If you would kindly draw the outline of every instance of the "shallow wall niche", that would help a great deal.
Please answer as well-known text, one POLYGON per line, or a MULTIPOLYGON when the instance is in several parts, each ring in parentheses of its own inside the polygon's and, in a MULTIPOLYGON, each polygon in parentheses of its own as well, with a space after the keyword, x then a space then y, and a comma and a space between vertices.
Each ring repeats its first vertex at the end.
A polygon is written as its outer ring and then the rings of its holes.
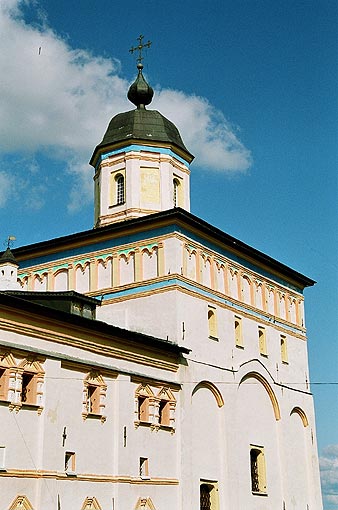
POLYGON ((201 262, 202 270, 202 284, 208 287, 211 288, 211 262, 209 258, 210 257, 206 257, 202 256, 201 262))
POLYGON ((128 255, 124 254, 120 255, 119 262, 120 285, 124 285, 135 282, 135 252, 129 252, 128 255))
POLYGON ((252 497, 256 498, 258 494, 268 494, 269 500, 269 508, 280 508, 282 480, 282 474, 280 466, 280 453, 278 448, 280 424, 278 423, 281 417, 279 403, 270 383, 264 376, 257 372, 250 372, 243 376, 238 386, 236 398, 235 425, 238 440, 235 447, 231 450, 236 459, 234 467, 233 478, 235 485, 234 489, 238 495, 238 508, 253 508, 252 497), (253 484, 252 473, 252 462, 254 458, 250 453, 264 452, 264 478, 258 491, 253 484))
POLYGON ((231 297, 235 299, 238 299, 238 285, 237 274, 237 270, 233 269, 230 268, 229 281, 229 292, 231 297))
POLYGON ((64 291, 68 290, 68 270, 66 269, 65 269, 57 271, 54 275, 54 290, 57 291, 64 291))
POLYGON ((251 304, 251 282, 249 278, 245 275, 243 275, 242 278, 242 298, 243 302, 247 304, 251 304))
POLYGON ((187 277, 192 280, 196 281, 196 253, 195 251, 189 252, 189 250, 188 249, 187 256, 187 277))
POLYGON ((219 265, 220 264, 216 263, 215 276, 215 278, 216 290, 224 294, 225 294, 225 268, 223 264, 219 265))
POLYGON ((112 268, 111 259, 108 259, 104 260, 100 259, 97 263, 98 285, 98 289, 110 288, 112 285, 112 268))
POLYGON ((194 477, 200 479, 219 480, 221 476, 222 467, 223 457, 215 454, 215 452, 222 451, 224 432, 221 427, 222 421, 223 403, 223 399, 218 389, 211 383, 204 381, 196 386, 192 393, 191 447, 192 455, 192 464, 194 467, 194 477))
POLYGON ((158 250, 156 246, 150 250, 145 248, 142 252, 142 258, 143 278, 145 280, 153 278, 158 277, 158 250))
POLYGON ((256 282, 255 302, 256 307, 260 309, 263 309, 263 286, 261 282, 256 282))
POLYGON ((311 449, 308 422, 306 415, 302 409, 295 407, 290 414, 285 431, 285 445, 287 464, 285 467, 286 485, 286 508, 292 507, 297 508, 306 508, 309 503, 308 497, 309 489, 308 466, 309 460, 311 463, 311 449), (302 465, 302 469, 298 468, 302 465))
POLYGON ((89 283, 90 271, 89 267, 89 263, 83 266, 79 265, 76 268, 76 291, 80 293, 85 293, 89 291, 90 284, 89 283))
POLYGON ((34 276, 34 290, 37 291, 46 291, 47 289, 47 274, 45 273, 43 274, 34 276))

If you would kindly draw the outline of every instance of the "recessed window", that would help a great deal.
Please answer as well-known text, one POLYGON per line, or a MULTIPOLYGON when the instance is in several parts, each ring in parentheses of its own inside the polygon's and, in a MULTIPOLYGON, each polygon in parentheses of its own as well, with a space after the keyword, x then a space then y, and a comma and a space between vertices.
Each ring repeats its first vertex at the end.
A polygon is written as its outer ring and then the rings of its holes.
POLYGON ((103 378, 98 372, 94 371, 89 373, 84 381, 83 398, 83 410, 82 415, 84 419, 91 417, 100 417, 101 421, 105 421, 104 411, 105 407, 106 391, 107 387, 103 378))
POLYGON ((5 446, 0 446, 0 470, 4 470, 5 468, 5 450, 6 450, 5 446))
POLYGON ((25 404, 32 405, 36 404, 36 374, 30 373, 25 371, 22 375, 21 396, 21 403, 25 404))
POLYGON ((218 339, 217 322, 216 309, 212 307, 208 306, 208 322, 209 334, 209 338, 218 339))
POLYGON ((149 465, 148 458, 140 457, 139 462, 139 474, 141 478, 145 479, 149 478, 149 465))
POLYGON ((90 383, 87 387, 87 410, 88 414, 100 414, 100 389, 98 386, 90 385, 90 383))
POLYGON ((3 368, 0 368, 0 400, 7 400, 8 384, 7 385, 8 377, 7 370, 3 368))
POLYGON ((250 451, 250 460, 251 482, 251 489, 253 493, 261 493, 266 494, 266 472, 265 463, 264 448, 256 446, 251 446, 250 451))
POLYGON ((238 348, 239 347, 243 348, 244 344, 243 346, 242 326, 242 319, 239 317, 235 316, 234 326, 235 338, 235 344, 238 348))
POLYGON ((264 327, 259 326, 258 328, 259 346, 260 355, 267 356, 267 350, 266 335, 266 331, 264 327))
POLYGON ((116 204, 119 205, 124 203, 125 201, 125 182, 124 177, 122 174, 118 174, 115 178, 116 184, 116 204))
POLYGON ((179 205, 179 191, 180 183, 178 179, 174 177, 173 182, 173 205, 174 207, 178 207, 179 205))
POLYGON ((170 426, 170 402, 165 400, 161 400, 159 404, 159 424, 162 425, 166 426, 170 426))
POLYGON ((142 395, 141 394, 138 398, 138 420, 143 422, 147 422, 149 419, 149 397, 142 395))
POLYGON ((283 363, 288 363, 288 359, 287 344, 287 340, 285 335, 281 335, 280 338, 280 339, 281 359, 283 363))
POLYGON ((64 468, 66 473, 69 474, 74 474, 75 472, 75 452, 71 452, 67 451, 66 453, 65 451, 65 463, 64 468))
POLYGON ((215 510, 219 508, 218 499, 218 482, 211 482, 201 481, 200 486, 200 510, 215 510))

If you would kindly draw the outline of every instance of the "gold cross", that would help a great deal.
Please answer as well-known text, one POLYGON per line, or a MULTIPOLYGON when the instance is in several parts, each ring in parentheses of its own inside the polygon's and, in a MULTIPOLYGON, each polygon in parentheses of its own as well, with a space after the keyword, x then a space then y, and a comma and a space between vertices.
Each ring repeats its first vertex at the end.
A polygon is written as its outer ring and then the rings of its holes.
POLYGON ((150 48, 150 47, 152 43, 149 40, 147 43, 143 44, 144 35, 140 35, 137 39, 139 42, 138 46, 134 47, 133 47, 128 51, 133 54, 135 50, 136 51, 139 51, 139 54, 136 62, 142 64, 143 57, 142 56, 142 49, 145 48, 150 48))

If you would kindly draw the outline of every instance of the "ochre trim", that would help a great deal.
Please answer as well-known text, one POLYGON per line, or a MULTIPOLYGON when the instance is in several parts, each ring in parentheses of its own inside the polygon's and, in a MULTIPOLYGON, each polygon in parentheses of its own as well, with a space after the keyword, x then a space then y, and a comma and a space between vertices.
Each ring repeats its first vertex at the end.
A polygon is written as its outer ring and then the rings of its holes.
POLYGON ((26 496, 20 495, 16 497, 9 508, 9 510, 16 510, 20 509, 25 510, 33 510, 33 506, 32 505, 26 496))
MULTIPOLYGON (((92 332, 78 330, 79 335, 76 337, 66 333, 65 327, 50 328, 50 330, 30 324, 31 320, 27 316, 27 323, 20 318, 18 321, 14 319, 0 318, 0 328, 9 331, 26 335, 30 335, 36 338, 51 340, 59 344, 67 345, 71 345, 82 349, 118 359, 122 359, 175 372, 178 370, 178 363, 159 359, 159 355, 154 354, 153 357, 142 354, 141 346, 138 353, 135 345, 131 345, 129 351, 127 350, 128 346, 126 342, 117 340, 115 346, 109 345, 108 341, 105 345, 98 345, 96 338, 100 341, 108 338, 100 335, 95 337, 92 332)), ((149 348, 149 351, 154 352, 154 348, 149 348)))
POLYGON ((280 420, 281 418, 280 410, 278 402, 274 392, 273 391, 270 385, 267 381, 262 375, 257 372, 251 372, 247 374, 240 380, 239 386, 247 380, 252 378, 255 379, 261 383, 267 392, 271 402, 273 408, 276 421, 280 420))
POLYGON ((157 477, 146 479, 140 479, 139 477, 125 476, 99 475, 95 474, 77 473, 75 477, 70 477, 64 472, 41 470, 22 470, 8 469, 5 471, 0 471, 0 480, 2 477, 7 478, 40 479, 52 479, 60 481, 69 481, 71 482, 82 481, 108 483, 124 483, 140 485, 179 485, 179 480, 175 478, 165 478, 157 477))
POLYGON ((290 416, 294 414, 298 414, 300 417, 303 423, 304 427, 306 427, 310 424, 309 423, 308 419, 305 413, 300 407, 296 406, 297 407, 294 407, 290 413, 290 416))
MULTIPOLYGON (((305 329, 293 324, 289 325, 294 329, 298 329, 300 333, 283 328, 282 324, 287 322, 282 319, 278 318, 278 325, 275 321, 274 316, 260 310, 261 317, 252 316, 248 305, 226 295, 227 301, 239 306, 241 310, 235 309, 230 305, 208 296, 208 301, 216 306, 229 310, 244 317, 250 318, 260 324, 264 324, 268 326, 273 325, 275 329, 284 333, 300 339, 306 342, 305 329)), ((178 284, 174 283, 163 288, 147 290, 137 293, 133 295, 129 294, 125 296, 113 297, 103 301, 102 306, 114 303, 124 302, 128 300, 141 298, 156 294, 178 290, 186 294, 205 301, 206 297, 202 296, 196 291, 182 287, 178 284)), ((151 281, 146 279, 145 281, 131 284, 118 288, 110 289, 112 294, 115 292, 119 293, 127 289, 143 286, 151 281)), ((224 300, 224 295, 217 291, 211 290, 201 284, 194 282, 195 287, 202 290, 208 289, 209 293, 214 294, 224 300)), ((172 274, 176 279, 187 283, 191 285, 191 281, 179 274, 172 274)), ((155 283, 168 280, 168 276, 153 278, 150 283, 155 283)), ((102 296, 102 291, 87 294, 91 297, 102 296)), ((258 312, 251 307, 256 314, 258 312)))
POLYGON ((202 381, 196 385, 192 392, 192 397, 200 388, 205 388, 211 391, 215 398, 219 408, 223 407, 224 405, 224 401, 222 395, 216 386, 212 383, 208 381, 202 381))

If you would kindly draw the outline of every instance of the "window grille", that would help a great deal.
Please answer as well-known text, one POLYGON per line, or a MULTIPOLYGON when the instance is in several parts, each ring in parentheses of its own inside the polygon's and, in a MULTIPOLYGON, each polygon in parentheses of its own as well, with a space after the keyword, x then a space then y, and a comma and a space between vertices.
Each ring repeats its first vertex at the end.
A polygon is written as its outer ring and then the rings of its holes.
POLYGON ((174 178, 173 183, 173 206, 176 207, 178 206, 178 189, 179 183, 176 178, 175 180, 174 178))
POLYGON ((124 176, 120 175, 116 177, 116 201, 117 205, 122 204, 124 203, 125 199, 125 191, 124 180, 124 176))
POLYGON ((258 463, 258 459, 259 451, 255 450, 251 450, 250 454, 251 466, 251 475, 252 491, 255 492, 259 492, 259 478, 258 463))
POLYGON ((200 510, 211 510, 211 505, 210 490, 207 484, 201 484, 200 489, 200 510))

